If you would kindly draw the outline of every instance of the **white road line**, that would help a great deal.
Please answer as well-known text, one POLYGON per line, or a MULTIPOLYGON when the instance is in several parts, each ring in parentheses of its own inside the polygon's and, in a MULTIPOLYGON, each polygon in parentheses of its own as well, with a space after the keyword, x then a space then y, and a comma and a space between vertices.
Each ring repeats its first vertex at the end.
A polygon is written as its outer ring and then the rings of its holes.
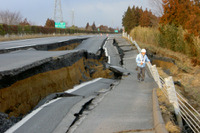
MULTIPOLYGON (((12 133, 14 132, 25 123, 40 111, 45 107, 61 99, 62 98, 58 98, 56 99, 55 99, 43 105, 35 110, 34 110, 20 121, 6 131, 5 133, 12 133)), ((102 79, 103 78, 99 78, 95 79, 91 81, 83 83, 74 87, 74 88, 64 92, 68 93, 71 93, 85 86, 96 82, 102 79)))
POLYGON ((80 84, 81 85, 76 86, 72 89, 65 91, 67 93, 71 93, 85 86, 93 83, 98 81, 102 79, 103 78, 98 78, 96 79, 95 79, 91 81, 80 84))
POLYGON ((48 103, 45 104, 33 111, 24 118, 9 129, 4 133, 13 133, 14 132, 25 123, 36 114, 45 107, 61 99, 62 98, 58 98, 54 100, 53 100, 48 103))
POLYGON ((110 61, 110 57, 108 53, 107 46, 106 48, 107 40, 110 38, 108 38, 105 43, 103 47, 104 51, 105 49, 105 54, 107 58, 108 56, 108 62, 110 65, 111 59, 110 61))

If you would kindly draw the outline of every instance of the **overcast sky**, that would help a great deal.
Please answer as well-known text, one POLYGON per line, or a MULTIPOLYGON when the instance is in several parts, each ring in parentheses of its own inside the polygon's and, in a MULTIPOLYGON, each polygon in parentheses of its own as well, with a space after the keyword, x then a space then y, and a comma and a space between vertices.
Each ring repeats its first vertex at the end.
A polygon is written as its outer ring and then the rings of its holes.
MULTIPOLYGON (((85 27, 87 22, 89 22, 91 26, 94 21, 96 25, 97 26, 102 25, 106 25, 110 27, 117 27, 121 28, 122 26, 122 17, 125 11, 127 10, 128 6, 142 6, 144 10, 146 8, 150 9, 149 3, 148 1, 150 0, 61 0, 63 16, 63 20, 67 22, 68 26, 72 25, 72 11, 74 11, 74 22, 76 26, 81 27, 85 27)), ((55 0, 0 0, 0 10, 8 10, 13 12, 18 11, 20 12, 22 16, 32 22, 36 25, 44 25, 48 17, 49 18, 53 18, 55 5, 55 0)))

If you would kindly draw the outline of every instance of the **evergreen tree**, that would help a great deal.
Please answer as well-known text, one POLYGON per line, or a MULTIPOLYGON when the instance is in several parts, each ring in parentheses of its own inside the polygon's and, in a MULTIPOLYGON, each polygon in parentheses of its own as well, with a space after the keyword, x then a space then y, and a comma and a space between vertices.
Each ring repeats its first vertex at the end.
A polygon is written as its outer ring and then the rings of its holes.
POLYGON ((133 6, 132 9, 129 7, 128 8, 126 12, 125 12, 123 16, 122 23, 124 27, 126 32, 129 33, 130 33, 131 30, 136 27, 140 25, 141 26, 145 26, 145 27, 157 25, 158 21, 158 19, 154 14, 153 16, 152 12, 147 10, 147 8, 144 12, 142 9, 142 6, 141 8, 133 6))
POLYGON ((89 21, 86 25, 85 29, 87 30, 88 29, 90 25, 89 26, 89 21))
POLYGON ((150 21, 149 14, 147 10, 147 8, 143 13, 140 18, 140 26, 145 27, 151 26, 150 25, 150 21))
POLYGON ((55 21, 51 19, 48 18, 46 22, 45 27, 55 27, 55 21))
POLYGON ((92 29, 94 31, 98 30, 97 29, 95 23, 96 22, 93 22, 92 29))
POLYGON ((122 23, 125 28, 125 31, 129 33, 131 29, 131 20, 132 12, 130 6, 129 6, 123 17, 123 19, 122 23))

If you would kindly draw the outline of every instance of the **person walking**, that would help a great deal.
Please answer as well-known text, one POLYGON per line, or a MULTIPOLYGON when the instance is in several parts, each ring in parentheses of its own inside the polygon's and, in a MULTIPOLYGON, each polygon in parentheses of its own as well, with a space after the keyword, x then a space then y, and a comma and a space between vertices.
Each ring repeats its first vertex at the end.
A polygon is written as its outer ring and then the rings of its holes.
POLYGON ((140 54, 137 55, 136 60, 137 66, 138 76, 137 74, 138 81, 144 81, 145 75, 145 70, 146 62, 150 63, 150 61, 147 56, 146 54, 146 50, 144 49, 142 49, 140 54))

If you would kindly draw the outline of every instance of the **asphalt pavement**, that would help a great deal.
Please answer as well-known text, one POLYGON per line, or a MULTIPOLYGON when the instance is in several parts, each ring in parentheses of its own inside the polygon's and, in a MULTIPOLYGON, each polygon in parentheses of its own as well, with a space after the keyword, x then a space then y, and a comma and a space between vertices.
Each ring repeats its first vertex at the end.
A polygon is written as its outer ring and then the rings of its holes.
MULTIPOLYGON (((96 36, 89 38, 89 40, 86 40, 78 46, 75 50, 55 51, 38 51, 31 48, 32 49, 26 50, 20 50, 2 54, 0 54, 0 72, 2 71, 6 71, 21 68, 24 66, 30 65, 36 62, 42 61, 45 59, 51 58, 54 57, 54 58, 71 53, 76 52, 83 49, 88 51, 88 52, 96 54, 102 46, 106 38, 105 36, 101 37, 102 36, 96 36)), ((21 42, 24 42, 19 46, 29 45, 33 45, 31 44, 35 43, 38 45, 44 42, 46 43, 56 41, 61 41, 67 40, 66 37, 58 37, 54 38, 49 38, 49 41, 48 38, 36 39, 32 39, 28 41, 26 41, 22 40, 21 42), (40 42, 39 40, 44 40, 40 42)), ((10 48, 8 47, 12 44, 13 48, 14 46, 18 46, 20 44, 20 41, 16 41, 15 40, 16 44, 12 42, 6 44, 6 48, 10 48)), ((75 39, 75 36, 69 36, 68 39, 73 38, 75 39)), ((4 48, 4 45, 0 43, 0 50, 3 46, 4 48)), ((85 38, 89 36, 87 36, 80 36, 85 38)))
POLYGON ((54 130, 66 132, 66 131, 70 126, 73 122, 75 118, 73 109, 76 108, 77 113, 81 110, 83 105, 98 95, 103 92, 110 91, 110 87, 115 81, 115 80, 99 78, 92 81, 87 82, 74 87, 74 89, 67 91, 66 92, 66 93, 70 93, 75 95, 76 96, 68 97, 61 97, 48 102, 30 113, 18 123, 8 130, 6 133, 50 133, 54 131, 54 130), (64 127, 59 128, 59 125, 63 123, 61 122, 65 119, 63 118, 67 119, 67 122, 66 122, 64 127), (63 129, 67 129, 64 131, 63 130, 63 129), (67 118, 64 117, 67 116, 67 118))
POLYGON ((83 35, 79 36, 70 36, 54 37, 38 38, 30 39, 20 40, 10 41, 0 42, 0 50, 9 49, 28 47, 39 45, 50 44, 62 42, 68 41, 74 39, 80 39, 85 38, 94 37, 94 35, 83 35))
POLYGON ((10 70, 19 69, 25 66, 30 65, 36 62, 42 61, 46 59, 51 59, 53 57, 55 58, 64 55, 68 55, 66 54, 77 52, 77 50, 59 51, 39 51, 32 49, 28 49, 30 50, 21 50, 8 53, 0 54, 0 72, 6 71, 10 70))
POLYGON ((154 133, 153 119, 152 102, 152 89, 157 86, 151 77, 146 74, 145 82, 138 82, 137 77, 137 73, 135 70, 136 66, 135 59, 138 51, 131 47, 124 38, 119 37, 115 39, 119 42, 119 46, 124 50, 125 50, 124 63, 123 67, 132 72, 130 76, 124 76, 118 85, 114 86, 113 90, 109 92, 99 104, 98 106, 84 116, 84 120, 80 122, 77 122, 74 126, 70 128, 69 133, 106 133, 126 131, 131 131, 135 133, 139 132, 146 133, 154 133))
POLYGON ((113 45, 113 41, 114 37, 112 36, 113 37, 109 37, 105 43, 104 48, 106 52, 106 54, 108 57, 108 63, 113 66, 121 66, 120 62, 121 60, 119 53, 116 47, 116 46, 113 45))
POLYGON ((102 47, 102 46, 104 43, 107 37, 105 36, 95 36, 97 37, 92 37, 85 40, 79 45, 75 48, 75 50, 79 50, 83 49, 89 51, 87 52, 92 53, 97 54, 98 52, 102 47))

